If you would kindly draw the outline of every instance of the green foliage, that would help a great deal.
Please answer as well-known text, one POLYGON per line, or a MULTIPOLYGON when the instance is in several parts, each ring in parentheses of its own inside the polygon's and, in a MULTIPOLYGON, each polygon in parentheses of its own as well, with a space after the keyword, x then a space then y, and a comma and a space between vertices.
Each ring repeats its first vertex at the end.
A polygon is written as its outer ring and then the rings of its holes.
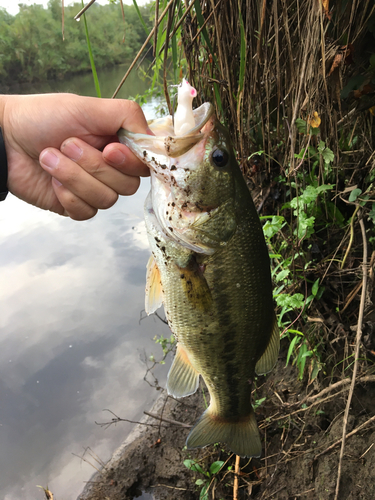
MULTIPOLYGON (((87 48, 84 21, 77 22, 73 19, 82 7, 80 2, 65 8, 65 40, 62 39, 62 13, 60 0, 50 0, 46 10, 40 5, 27 6, 21 3, 19 14, 12 16, 0 8, 0 80, 2 85, 9 85, 15 82, 28 82, 59 78, 66 73, 76 73, 90 70, 90 60, 87 48)), ((97 67, 101 67, 129 61, 138 51, 146 36, 134 6, 124 5, 125 17, 125 25, 123 20, 119 4, 100 5, 95 3, 86 13, 93 58, 97 67)), ((138 7, 149 30, 152 25, 148 6, 138 7)))
MULTIPOLYGON (((310 240, 317 232, 335 225, 343 226, 346 220, 328 196, 334 185, 322 182, 322 177, 328 179, 332 178, 332 165, 334 154, 319 137, 320 133, 319 128, 309 128, 306 120, 298 119, 296 123, 297 130, 306 136, 307 144, 295 157, 301 160, 299 167, 303 167, 304 161, 309 163, 309 175, 304 174, 300 171, 296 172, 287 192, 290 199, 281 209, 291 211, 291 218, 279 215, 264 218, 263 231, 270 250, 270 257, 272 261, 272 277, 275 284, 274 297, 278 310, 278 323, 283 337, 289 341, 286 364, 292 363, 297 368, 298 378, 302 380, 308 366, 311 380, 315 378, 323 367, 321 360, 321 342, 319 337, 308 336, 302 330, 308 330, 307 314, 313 303, 321 298, 326 288, 320 284, 319 277, 309 284, 310 293, 306 295, 299 290, 299 283, 306 282, 306 271, 312 263, 306 256, 311 245, 310 240), (304 328, 293 329, 291 319, 295 315, 304 328)), ((280 178, 279 183, 285 182, 285 178, 280 178)), ((360 196, 360 190, 352 196, 360 196)))
POLYGON ((174 350, 176 345, 176 341, 174 336, 172 334, 169 339, 164 337, 161 335, 160 337, 156 336, 154 338, 155 343, 160 345, 162 347, 163 353, 163 359, 157 362, 153 354, 149 356, 150 361, 155 363, 164 364, 165 364, 165 360, 168 354, 174 350))
POLYGON ((202 474, 205 478, 199 478, 194 482, 197 486, 201 487, 199 499, 202 500, 208 500, 208 491, 211 484, 215 479, 214 476, 220 471, 224 464, 224 461, 216 461, 211 464, 208 470, 204 470, 200 464, 195 460, 190 459, 186 459, 183 463, 189 469, 195 472, 202 474))

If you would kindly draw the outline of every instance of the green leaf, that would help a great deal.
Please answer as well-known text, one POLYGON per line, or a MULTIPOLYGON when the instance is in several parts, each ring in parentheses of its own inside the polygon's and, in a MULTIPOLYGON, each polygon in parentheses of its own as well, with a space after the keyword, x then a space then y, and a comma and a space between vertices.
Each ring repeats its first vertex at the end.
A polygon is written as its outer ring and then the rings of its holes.
POLYGON ((277 274, 275 278, 276 282, 279 282, 284 280, 290 273, 290 269, 286 269, 277 274))
POLYGON ((195 460, 187 459, 182 463, 189 469, 195 472, 199 472, 205 475, 207 475, 207 474, 202 468, 195 460))
POLYGON ((320 278, 318 278, 314 283, 312 289, 312 293, 315 298, 317 294, 319 289, 319 284, 320 278))
POLYGON ((307 132, 307 122, 304 120, 299 118, 295 120, 295 124, 297 129, 299 133, 306 134, 307 132))
POLYGON ((318 374, 321 369, 321 365, 315 361, 314 362, 313 367, 311 375, 311 380, 314 380, 318 374))
POLYGON ((255 400, 253 405, 252 405, 254 410, 255 410, 259 407, 260 407, 262 403, 266 400, 266 397, 263 397, 263 398, 256 400, 255 400))
POLYGON ((200 496, 200 500, 208 500, 208 490, 209 484, 207 484, 201 489, 200 496))
POLYGON ((190 459, 185 459, 187 460, 184 460, 183 464, 189 469, 191 469, 192 465, 196 463, 195 461, 190 459))
MULTIPOLYGON (((101 92, 98 78, 95 64, 89 35, 87 23, 86 19, 86 15, 85 12, 82 16, 84 22, 84 26, 86 39, 91 67, 97 96, 99 99, 101 96, 101 92)), ((84 4, 83 0, 81 0, 82 6, 84 8, 84 4)))
POLYGON ((369 218, 375 225, 375 203, 373 203, 372 206, 371 211, 369 213, 369 218))
POLYGON ((267 220, 263 227, 263 231, 265 236, 268 238, 272 238, 285 224, 285 220, 283 216, 273 216, 271 221, 267 220))
POLYGON ((292 340, 289 347, 287 355, 286 364, 285 366, 288 366, 289 360, 292 353, 295 345, 299 338, 298 336, 295 336, 292 340))
POLYGON ((301 344, 298 356, 297 363, 299 370, 299 379, 301 380, 303 379, 303 375, 306 363, 306 356, 307 346, 304 342, 303 344, 301 344))
POLYGON ((302 308, 304 305, 304 297, 301 293, 297 293, 292 295, 286 294, 282 294, 277 297, 276 298, 277 305, 281 307, 286 306, 292 308, 290 309, 295 309, 302 308))
POLYGON ((202 479, 197 479, 195 483, 196 485, 200 486, 206 483, 207 482, 202 479))
POLYGON ((334 161, 334 154, 332 150, 327 147, 321 152, 321 154, 325 163, 328 164, 334 161))
POLYGON ((302 336, 303 336, 305 335, 301 332, 297 330, 292 329, 288 329, 287 332, 296 334, 302 336))
POLYGON ((224 463, 224 461, 216 461, 212 463, 209 470, 211 471, 209 472, 213 475, 219 472, 224 463))
POLYGON ((146 25, 139 8, 137 3, 136 0, 133 0, 133 4, 135 8, 140 21, 143 27, 146 34, 146 38, 149 34, 149 32, 146 25))
POLYGON ((244 26, 242 17, 241 12, 239 12, 240 28, 241 43, 240 52, 240 64, 239 83, 239 87, 240 93, 243 89, 244 85, 245 74, 246 62, 246 56, 247 52, 246 47, 246 42, 244 26))
POLYGON ((355 188, 350 194, 349 198, 349 202, 355 202, 360 194, 362 193, 362 190, 358 188, 355 188))

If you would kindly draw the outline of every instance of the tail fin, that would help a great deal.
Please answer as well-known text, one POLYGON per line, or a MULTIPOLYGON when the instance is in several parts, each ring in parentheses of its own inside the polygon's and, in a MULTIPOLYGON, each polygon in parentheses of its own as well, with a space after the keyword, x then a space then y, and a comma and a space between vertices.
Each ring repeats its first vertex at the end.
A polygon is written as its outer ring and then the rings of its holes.
POLYGON ((213 415, 209 407, 200 418, 189 434, 186 443, 188 449, 203 447, 217 442, 221 442, 228 445, 232 452, 242 457, 259 457, 261 454, 262 447, 257 424, 253 410, 248 416, 241 418, 241 420, 226 419, 213 415))

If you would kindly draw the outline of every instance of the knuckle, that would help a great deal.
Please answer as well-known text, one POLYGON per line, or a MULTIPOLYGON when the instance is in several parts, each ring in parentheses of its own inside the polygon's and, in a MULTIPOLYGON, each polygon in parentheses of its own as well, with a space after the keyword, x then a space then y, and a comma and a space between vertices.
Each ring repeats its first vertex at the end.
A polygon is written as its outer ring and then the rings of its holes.
POLYGON ((127 104, 128 108, 128 112, 133 115, 140 114, 140 113, 143 114, 141 107, 137 102, 133 101, 128 101, 127 104))
POLYGON ((140 183, 140 178, 138 177, 128 177, 128 179, 126 183, 122 188, 118 190, 119 194, 125 196, 129 196, 135 194, 139 187, 140 183))
POLYGON ((88 206, 84 208, 86 209, 82 209, 78 211, 66 210, 67 213, 71 219, 78 221, 82 221, 90 219, 95 216, 98 210, 92 207, 88 206))
POLYGON ((107 209, 113 206, 116 202, 118 198, 118 194, 114 191, 110 190, 112 191, 108 192, 99 199, 97 205, 99 209, 107 209))
POLYGON ((96 159, 91 161, 89 166, 88 169, 89 173, 95 177, 101 174, 103 168, 102 164, 99 159, 96 159))

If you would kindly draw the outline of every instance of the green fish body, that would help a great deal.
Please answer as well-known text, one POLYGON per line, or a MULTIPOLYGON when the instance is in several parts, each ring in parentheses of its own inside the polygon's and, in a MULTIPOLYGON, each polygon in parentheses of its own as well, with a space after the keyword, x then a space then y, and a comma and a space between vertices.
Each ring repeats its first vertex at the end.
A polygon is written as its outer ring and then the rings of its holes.
POLYGON ((251 402, 251 392, 254 375, 269 372, 276 362, 279 349, 279 335, 273 307, 269 257, 260 222, 249 191, 236 161, 227 131, 214 117, 212 106, 207 103, 194 111, 196 127, 184 136, 174 137, 171 117, 151 122, 150 127, 156 137, 134 134, 120 130, 119 137, 151 170, 151 190, 145 204, 145 220, 152 253, 147 269, 146 312, 152 313, 163 303, 169 325, 177 340, 177 352, 168 375, 167 389, 175 398, 193 394, 198 387, 199 375, 203 377, 210 394, 210 404, 191 431, 187 439, 188 448, 202 447, 217 442, 226 443, 235 454, 242 456, 261 456, 261 442, 251 402))

